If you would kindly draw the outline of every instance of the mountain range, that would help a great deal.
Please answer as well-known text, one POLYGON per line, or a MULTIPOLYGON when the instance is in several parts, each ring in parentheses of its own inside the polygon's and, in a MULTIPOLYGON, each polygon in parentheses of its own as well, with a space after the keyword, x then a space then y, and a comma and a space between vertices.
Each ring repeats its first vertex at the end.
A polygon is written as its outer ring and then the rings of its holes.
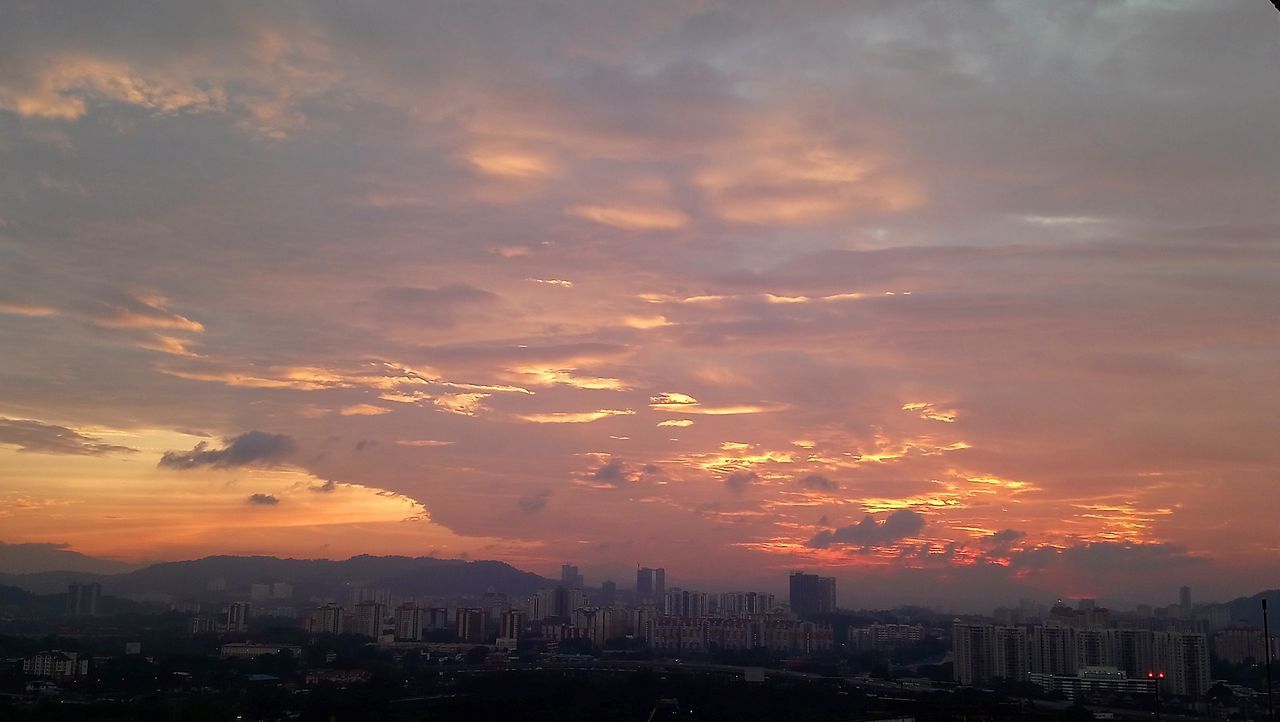
POLYGON ((96 582, 102 585, 103 593, 136 600, 232 599, 246 598, 251 584, 285 582, 293 586, 295 598, 330 597, 343 600, 349 597, 347 590, 358 587, 390 589, 400 596, 449 596, 480 595, 490 590, 510 596, 525 596, 553 582, 500 561, 473 561, 419 557, 362 555, 339 561, 318 559, 286 559, 264 556, 214 556, 194 560, 160 563, 122 573, 104 574, 75 571, 50 571, 22 574, 0 574, 0 585, 15 587, 37 594, 64 593, 71 582, 96 582))

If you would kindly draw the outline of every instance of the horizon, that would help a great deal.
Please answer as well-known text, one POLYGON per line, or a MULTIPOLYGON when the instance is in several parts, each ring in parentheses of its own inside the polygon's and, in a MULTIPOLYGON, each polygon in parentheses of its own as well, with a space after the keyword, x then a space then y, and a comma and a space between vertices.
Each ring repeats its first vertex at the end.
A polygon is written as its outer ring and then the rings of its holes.
POLYGON ((13 4, 0 14, 0 554, 4 564, 40 564, 72 554, 129 564, 232 554, 334 559, 365 554, 490 559, 547 576, 563 561, 623 583, 633 563, 717 589, 802 569, 838 578, 840 598, 978 607, 1031 595, 1172 602, 1181 585, 1223 602, 1280 585, 1276 367, 1280 366, 1280 141, 1280 17, 1262 0, 1026 4, 805 1, 782 8, 736 3, 575 3, 354 8, 209 2, 193 6, 13 4))

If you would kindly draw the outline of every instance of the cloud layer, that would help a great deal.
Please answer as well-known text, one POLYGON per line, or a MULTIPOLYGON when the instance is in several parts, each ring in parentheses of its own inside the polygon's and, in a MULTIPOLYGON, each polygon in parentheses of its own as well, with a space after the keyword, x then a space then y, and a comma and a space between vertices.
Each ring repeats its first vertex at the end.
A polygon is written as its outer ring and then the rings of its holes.
POLYGON ((841 576, 844 589, 994 601, 1001 594, 1169 596, 1182 583, 1227 596, 1280 573, 1267 505, 1280 455, 1274 440, 1280 268, 1280 151, 1270 119, 1280 113, 1273 10, 1258 2, 848 3, 803 0, 786 4, 570 2, 545 5, 327 6, 44 2, 0 6, 0 455, 0 512, 6 542, 67 542, 83 553, 151 558, 220 551, 325 555, 423 550, 500 557, 551 574, 562 560, 622 579, 637 560, 695 584, 731 586, 808 567, 841 576))

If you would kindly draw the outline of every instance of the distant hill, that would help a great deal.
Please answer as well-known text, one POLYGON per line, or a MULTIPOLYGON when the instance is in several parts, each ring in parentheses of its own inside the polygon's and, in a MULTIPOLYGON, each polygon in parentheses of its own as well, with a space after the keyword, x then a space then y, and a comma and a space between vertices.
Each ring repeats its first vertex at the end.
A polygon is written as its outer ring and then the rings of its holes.
POLYGON ((122 573, 137 569, 139 565, 92 557, 66 549, 64 545, 48 543, 8 543, 0 542, 0 574, 27 574, 51 571, 59 571, 96 574, 113 574, 122 573))
POLYGON ((1262 620, 1261 599, 1266 598, 1268 606, 1269 621, 1274 634, 1280 627, 1280 589, 1273 589, 1256 594, 1250 597, 1241 597, 1227 603, 1230 609, 1230 616, 1232 621, 1244 621, 1255 626, 1262 626, 1262 620))
POLYGON ((135 598, 203 599, 212 596, 244 598, 252 583, 288 582, 293 585, 299 598, 327 594, 341 599, 346 588, 354 586, 387 588, 400 595, 433 596, 479 595, 489 589, 512 596, 525 596, 552 582, 499 561, 444 560, 429 557, 377 556, 361 555, 342 561, 285 559, 263 556, 216 556, 187 561, 159 563, 126 573, 105 575, 59 572, 13 575, 0 574, 0 583, 42 594, 64 592, 71 581, 95 581, 103 585, 104 594, 135 598))

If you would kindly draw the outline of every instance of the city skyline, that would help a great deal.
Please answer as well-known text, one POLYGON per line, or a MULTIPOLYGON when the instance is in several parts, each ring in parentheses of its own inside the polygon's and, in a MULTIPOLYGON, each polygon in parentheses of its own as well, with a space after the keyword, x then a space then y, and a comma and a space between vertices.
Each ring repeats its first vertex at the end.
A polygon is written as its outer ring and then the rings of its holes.
POLYGON ((1271 120, 1280 115, 1280 17, 1263 1, 833 4, 815 0, 775 8, 747 3, 565 3, 352 8, 210 2, 195 6, 7 4, 0 13, 0 565, 52 565, 72 552, 132 564, 223 554, 342 559, 361 554, 502 560, 553 579, 576 574, 629 586, 640 568, 665 571, 665 589, 783 584, 793 569, 831 578, 839 599, 978 607, 1031 595, 1140 601, 1226 600, 1280 585, 1275 374, 1280 353, 1280 149, 1271 120))

